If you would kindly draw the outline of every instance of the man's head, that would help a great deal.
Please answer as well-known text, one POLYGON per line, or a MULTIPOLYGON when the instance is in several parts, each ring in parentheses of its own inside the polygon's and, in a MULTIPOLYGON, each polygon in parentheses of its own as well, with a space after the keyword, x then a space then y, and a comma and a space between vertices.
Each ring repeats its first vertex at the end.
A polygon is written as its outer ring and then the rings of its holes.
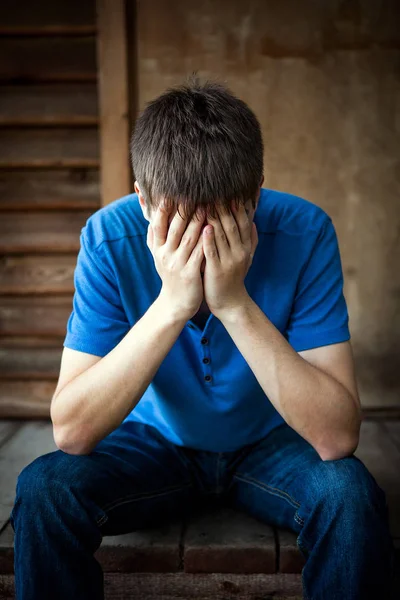
POLYGON ((180 215, 191 219, 198 209, 203 214, 216 217, 215 205, 220 204, 229 209, 232 200, 247 207, 252 222, 263 181, 263 143, 260 125, 254 113, 243 101, 234 96, 230 90, 220 83, 207 81, 203 85, 194 73, 182 86, 171 88, 149 103, 137 120, 131 142, 132 165, 135 178, 135 188, 145 218, 152 223, 152 215, 163 197, 171 208, 171 220, 177 209, 180 215))

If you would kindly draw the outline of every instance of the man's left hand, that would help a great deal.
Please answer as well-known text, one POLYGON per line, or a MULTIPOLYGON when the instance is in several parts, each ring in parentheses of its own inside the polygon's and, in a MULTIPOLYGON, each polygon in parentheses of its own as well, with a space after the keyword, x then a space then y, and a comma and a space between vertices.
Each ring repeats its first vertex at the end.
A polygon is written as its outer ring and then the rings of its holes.
POLYGON ((258 242, 258 237, 255 222, 251 223, 243 204, 238 208, 232 203, 230 213, 224 212, 218 205, 216 218, 208 218, 208 224, 203 233, 203 243, 205 259, 205 266, 203 283, 205 300, 211 312, 218 318, 222 317, 224 313, 232 311, 244 305, 250 299, 244 284, 244 280, 251 265, 258 242), (207 233, 211 225, 211 233, 207 233))

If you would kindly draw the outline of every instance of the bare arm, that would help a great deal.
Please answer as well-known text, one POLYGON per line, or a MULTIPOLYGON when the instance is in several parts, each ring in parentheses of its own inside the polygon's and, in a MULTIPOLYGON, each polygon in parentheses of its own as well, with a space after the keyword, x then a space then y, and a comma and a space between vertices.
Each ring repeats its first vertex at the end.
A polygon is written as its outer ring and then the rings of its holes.
POLYGON ((154 257, 157 270, 163 283, 159 296, 142 317, 113 349, 103 359, 84 353, 79 357, 69 355, 62 363, 59 383, 52 400, 51 411, 54 439, 59 448, 70 454, 85 454, 90 452, 100 440, 116 429, 134 408, 154 377, 159 367, 178 337, 186 321, 198 311, 203 298, 203 289, 200 268, 204 256, 202 242, 201 229, 203 220, 192 219, 189 223, 177 212, 168 228, 169 209, 162 205, 157 211, 153 226, 148 228, 148 245, 154 257))
POLYGON ((182 330, 186 320, 176 317, 160 295, 147 311, 115 348, 54 393, 51 406, 51 418, 53 423, 54 437, 57 446, 65 452, 73 454, 88 454, 98 442, 116 429, 137 404, 182 330))
POLYGON ((287 423, 312 445, 323 460, 333 460, 353 454, 358 444, 361 421, 361 410, 354 370, 350 341, 316 348, 297 353, 279 331, 249 296, 248 302, 234 311, 219 315, 220 319, 256 377, 268 398, 287 423))

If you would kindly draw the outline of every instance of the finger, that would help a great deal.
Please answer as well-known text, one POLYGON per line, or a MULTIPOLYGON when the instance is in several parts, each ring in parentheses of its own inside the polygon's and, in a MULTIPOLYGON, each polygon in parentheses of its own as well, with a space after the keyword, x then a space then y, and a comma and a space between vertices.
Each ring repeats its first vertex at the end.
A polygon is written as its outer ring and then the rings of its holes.
POLYGON ((187 262, 188 265, 192 265, 195 269, 200 269, 201 264, 204 257, 204 253, 203 240, 202 235, 200 235, 195 246, 192 251, 190 256, 187 262))
MULTIPOLYGON (((198 232, 192 233, 193 226, 192 222, 189 222, 187 217, 182 217, 177 210, 171 221, 168 232, 167 241, 168 251, 176 251, 182 244, 182 240, 187 230, 188 232, 187 237, 198 239, 198 232)), ((188 251, 185 256, 185 263, 187 260, 188 256, 193 248, 194 240, 192 244, 188 244, 188 251)), ((195 220, 193 216, 192 221, 195 220)))
POLYGON ((212 235, 213 242, 217 250, 218 254, 218 259, 222 262, 228 259, 230 253, 230 249, 225 231, 217 214, 216 218, 209 217, 208 220, 209 224, 211 224, 213 228, 211 235, 212 235))
POLYGON ((203 241, 204 253, 207 263, 213 266, 217 266, 220 260, 217 247, 215 241, 214 227, 208 225, 203 231, 203 241))
POLYGON ((253 221, 251 229, 251 247, 250 260, 252 261, 253 258, 255 253, 256 248, 258 244, 258 234, 255 222, 253 221))
POLYGON ((179 241, 179 247, 178 251, 180 260, 182 263, 186 264, 200 236, 201 239, 201 229, 204 223, 204 218, 199 217, 195 214, 190 221, 185 230, 182 237, 179 241))
POLYGON ((242 244, 245 245, 250 242, 251 238, 251 230, 249 218, 245 206, 241 203, 237 209, 232 202, 232 211, 235 217, 236 223, 237 223, 242 244))
POLYGON ((226 211, 222 212, 222 207, 217 206, 217 210, 221 224, 226 236, 228 245, 231 250, 236 247, 242 243, 241 238, 240 231, 233 211, 226 212, 226 211))
POLYGON ((153 248, 155 249, 165 244, 167 239, 168 231, 168 227, 169 209, 165 205, 162 199, 156 211, 155 217, 152 224, 153 236, 153 248))

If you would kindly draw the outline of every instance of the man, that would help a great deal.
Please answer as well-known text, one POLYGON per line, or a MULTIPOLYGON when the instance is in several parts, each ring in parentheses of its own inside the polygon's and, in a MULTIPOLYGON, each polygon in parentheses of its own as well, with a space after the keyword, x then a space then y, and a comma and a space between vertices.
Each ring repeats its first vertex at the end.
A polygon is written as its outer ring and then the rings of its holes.
POLYGON ((50 406, 57 450, 36 459, 19 474, 12 522, 15 533, 15 572, 18 599, 103 599, 102 569, 93 556, 103 537, 150 526, 217 502, 243 510, 266 522, 295 531, 306 562, 303 572, 304 597, 311 600, 388 598, 393 555, 385 495, 363 463, 352 454, 358 445, 361 414, 354 371, 340 257, 335 230, 330 217, 317 205, 295 196, 263 187, 263 145, 259 122, 249 107, 220 83, 202 83, 194 76, 181 87, 170 89, 147 105, 137 122, 131 144, 136 193, 118 200, 91 215, 83 229, 76 270, 73 310, 68 321, 58 385, 50 406))

